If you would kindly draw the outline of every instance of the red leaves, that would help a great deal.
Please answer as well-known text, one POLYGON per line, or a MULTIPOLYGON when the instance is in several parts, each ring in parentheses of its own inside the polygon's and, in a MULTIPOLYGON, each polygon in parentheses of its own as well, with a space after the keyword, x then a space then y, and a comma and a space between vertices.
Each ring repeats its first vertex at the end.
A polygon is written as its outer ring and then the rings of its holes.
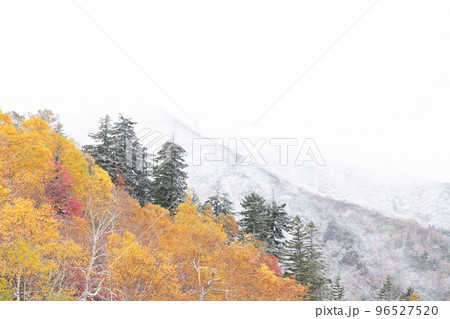
POLYGON ((53 205, 56 215, 60 217, 83 217, 82 213, 83 207, 82 203, 77 198, 74 194, 72 189, 73 187, 72 178, 68 170, 62 166, 59 162, 55 161, 54 164, 54 173, 51 179, 46 182, 45 189, 45 196, 49 202, 53 205))
POLYGON ((278 264, 279 263, 279 259, 273 255, 262 255, 260 261, 261 259, 261 262, 267 265, 269 269, 269 270, 273 271, 276 275, 282 275, 283 272, 282 271, 278 264))

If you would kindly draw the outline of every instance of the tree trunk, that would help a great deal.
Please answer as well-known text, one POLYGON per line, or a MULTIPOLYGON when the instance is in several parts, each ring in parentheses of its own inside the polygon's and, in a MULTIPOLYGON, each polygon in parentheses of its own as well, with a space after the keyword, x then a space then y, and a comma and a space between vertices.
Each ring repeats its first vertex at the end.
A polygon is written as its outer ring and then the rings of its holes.
POLYGON ((20 301, 20 287, 21 277, 19 274, 17 281, 17 301, 20 301))

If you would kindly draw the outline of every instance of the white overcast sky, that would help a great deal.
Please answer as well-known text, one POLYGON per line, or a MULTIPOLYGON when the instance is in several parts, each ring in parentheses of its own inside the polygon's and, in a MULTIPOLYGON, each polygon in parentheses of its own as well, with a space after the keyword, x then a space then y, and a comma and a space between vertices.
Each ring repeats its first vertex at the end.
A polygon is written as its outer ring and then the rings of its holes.
POLYGON ((149 122, 156 106, 173 114, 190 126, 212 137, 313 137, 326 158, 340 158, 349 162, 374 167, 382 163, 410 174, 432 180, 450 182, 450 0, 415 1, 371 0, 337 1, 244 1, 183 0, 139 1, 98 1, 76 0, 86 13, 71 0, 40 1, 10 1, 0 0, 0 106, 3 111, 32 111, 38 108, 49 108, 60 114, 68 134, 81 141, 105 113, 124 115, 149 122), (252 127, 254 122, 296 81, 294 86, 252 127), (145 70, 185 111, 182 111, 140 68, 145 70), (97 25, 87 16, 86 12, 96 21, 97 25))

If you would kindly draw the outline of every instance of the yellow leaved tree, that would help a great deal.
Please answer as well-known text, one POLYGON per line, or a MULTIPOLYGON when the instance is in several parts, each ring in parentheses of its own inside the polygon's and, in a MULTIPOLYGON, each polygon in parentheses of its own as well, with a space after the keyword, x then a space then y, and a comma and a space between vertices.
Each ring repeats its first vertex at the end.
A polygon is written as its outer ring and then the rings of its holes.
POLYGON ((17 199, 9 203, 4 204, 0 209, 0 251, 2 262, 0 266, 1 277, 6 280, 14 291, 14 300, 48 300, 63 296, 67 297, 73 295, 74 291, 68 282, 73 274, 73 270, 82 259, 82 249, 71 240, 63 240, 59 235, 57 222, 52 216, 49 205, 37 209, 30 200, 17 199))
POLYGON ((135 236, 126 231, 123 235, 115 234, 111 235, 109 239, 108 252, 108 269, 110 276, 112 296, 121 300, 178 300, 180 297, 180 289, 175 270, 167 255, 160 252, 156 254, 152 254, 148 248, 136 242, 135 236))

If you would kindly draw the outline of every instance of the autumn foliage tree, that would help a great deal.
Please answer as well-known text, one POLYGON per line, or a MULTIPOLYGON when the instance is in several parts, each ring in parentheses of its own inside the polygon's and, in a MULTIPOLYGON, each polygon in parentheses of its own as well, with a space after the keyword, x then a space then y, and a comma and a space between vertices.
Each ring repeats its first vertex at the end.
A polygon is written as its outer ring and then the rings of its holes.
POLYGON ((149 248, 137 242, 134 235, 127 231, 122 235, 115 233, 109 237, 108 253, 107 264, 111 272, 111 285, 113 297, 122 300, 178 300, 180 297, 180 289, 175 269, 169 261, 166 255, 161 251, 154 255, 149 248))
POLYGON ((63 167, 59 162, 54 162, 54 171, 51 177, 47 182, 45 186, 45 196, 48 201, 53 204, 53 208, 58 216, 63 218, 82 217, 83 206, 80 200, 75 195, 73 191, 73 185, 72 178, 67 168, 63 167))
POLYGON ((71 240, 63 240, 58 231, 58 222, 54 219, 50 206, 44 206, 37 210, 30 200, 17 199, 2 206, 0 213, 0 251, 2 263, 0 269, 1 277, 7 280, 14 291, 14 297, 18 300, 48 300, 63 296, 68 297, 73 293, 73 287, 65 284, 73 274, 75 267, 79 264, 82 253, 81 248, 71 240))

